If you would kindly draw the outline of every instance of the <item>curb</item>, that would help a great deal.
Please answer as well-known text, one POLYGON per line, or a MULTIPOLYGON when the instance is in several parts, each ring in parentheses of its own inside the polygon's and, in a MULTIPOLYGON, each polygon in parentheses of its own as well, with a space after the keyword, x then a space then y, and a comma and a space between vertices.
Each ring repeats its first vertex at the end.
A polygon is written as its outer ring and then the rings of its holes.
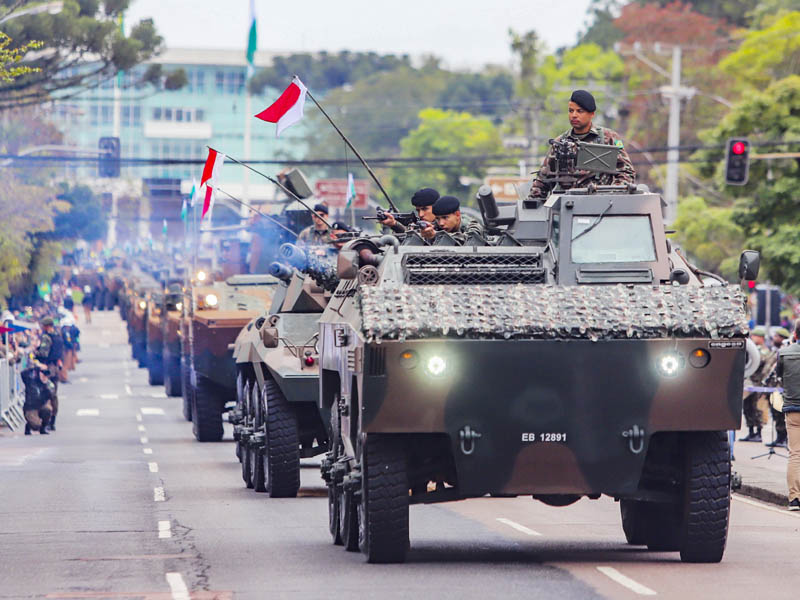
POLYGON ((744 496, 751 497, 767 503, 785 507, 788 501, 786 496, 767 489, 746 484, 742 484, 741 488, 734 493, 744 496))

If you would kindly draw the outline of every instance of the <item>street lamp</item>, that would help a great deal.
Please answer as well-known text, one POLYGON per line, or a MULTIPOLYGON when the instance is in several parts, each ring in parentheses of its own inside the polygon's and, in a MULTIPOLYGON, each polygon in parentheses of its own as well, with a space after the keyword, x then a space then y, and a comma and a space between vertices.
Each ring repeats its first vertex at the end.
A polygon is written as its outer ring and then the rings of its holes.
POLYGON ((22 16, 39 14, 44 13, 53 14, 57 14, 61 12, 63 8, 63 1, 56 1, 37 5, 14 12, 0 19, 0 24, 22 16))

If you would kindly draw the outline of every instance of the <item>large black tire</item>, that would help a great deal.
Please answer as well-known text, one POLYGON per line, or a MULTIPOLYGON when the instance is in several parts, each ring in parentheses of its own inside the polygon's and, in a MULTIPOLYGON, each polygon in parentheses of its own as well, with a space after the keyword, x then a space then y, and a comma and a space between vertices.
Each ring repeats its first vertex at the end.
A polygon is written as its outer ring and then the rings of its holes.
POLYGON ((726 545, 729 520, 731 493, 730 489, 731 475, 730 450, 727 432, 699 432, 690 436, 686 448, 685 491, 683 505, 683 527, 680 553, 681 561, 695 563, 713 563, 721 561, 726 545))
POLYGON ((148 372, 148 383, 154 386, 159 385, 163 385, 164 381, 163 365, 163 361, 161 357, 157 356, 151 352, 147 352, 147 360, 146 360, 148 372))
POLYGON ((164 355, 163 364, 164 381, 165 393, 170 397, 178 397, 182 396, 182 379, 180 371, 180 366, 176 369, 171 368, 170 361, 166 354, 164 355))
POLYGON ((342 545, 339 526, 339 516, 341 496, 334 485, 330 484, 327 487, 329 525, 329 531, 334 545, 342 545))
POLYGON ((196 386, 193 390, 192 397, 192 420, 194 437, 200 442, 207 442, 220 441, 223 436, 223 430, 222 415, 223 403, 214 393, 213 385, 204 376, 196 375, 196 386))
POLYGON ((249 489, 253 488, 251 459, 252 461, 252 455, 248 446, 244 446, 242 449, 242 458, 241 462, 242 476, 245 486, 249 489))
MULTIPOLYGON (((267 492, 265 476, 263 447, 250 444, 249 448, 250 456, 251 479, 253 490, 260 493, 267 492)), ((263 411, 261 393, 260 387, 257 382, 253 382, 250 405, 253 410, 253 431, 257 432, 263 428, 264 424, 263 411)))
POLYGON ((647 523, 645 511, 645 502, 624 499, 620 501, 620 509, 622 520, 622 527, 628 544, 635 545, 646 545, 647 541, 647 523))
POLYGON ((271 498, 296 498, 300 485, 300 444, 298 423, 295 411, 289 404, 277 384, 271 379, 266 379, 264 386, 263 396, 264 400, 265 444, 263 456, 263 469, 268 493, 271 498))
POLYGON ((358 511, 357 501, 352 491, 343 491, 338 501, 339 516, 337 520, 339 531, 339 539, 345 550, 352 552, 359 552, 359 534, 358 511))
POLYGON ((192 408, 191 397, 192 391, 189 370, 182 356, 181 363, 182 395, 183 399, 183 413, 185 420, 191 422, 192 420, 192 408))
POLYGON ((392 440, 376 436, 367 436, 362 451, 362 480, 361 497, 358 506, 359 538, 359 547, 369 563, 400 563, 405 561, 409 543, 409 521, 408 484, 406 458, 403 448, 392 440))

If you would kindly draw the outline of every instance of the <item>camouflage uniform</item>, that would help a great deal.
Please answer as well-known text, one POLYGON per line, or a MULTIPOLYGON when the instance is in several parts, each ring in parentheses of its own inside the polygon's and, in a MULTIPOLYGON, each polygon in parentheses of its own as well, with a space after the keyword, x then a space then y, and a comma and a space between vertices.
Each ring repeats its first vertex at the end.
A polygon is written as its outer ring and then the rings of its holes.
POLYGON ((309 246, 312 245, 326 245, 331 243, 331 237, 329 229, 321 230, 322 231, 315 229, 314 225, 310 225, 301 231, 297 239, 298 243, 304 244, 309 246))
POLYGON ((60 342, 60 338, 56 341, 57 332, 43 332, 41 336, 40 344, 36 351, 36 358, 47 366, 47 373, 54 386, 51 395, 52 414, 51 423, 51 427, 54 426, 55 417, 57 416, 59 403, 57 394, 58 386, 58 361, 62 358, 60 355, 63 350, 63 346, 60 342))
MULTIPOLYGON (((576 181, 573 187, 584 187, 594 179, 599 185, 611 185, 629 183, 634 183, 636 173, 629 156, 624 148, 622 140, 618 133, 610 129, 601 127, 592 127, 587 134, 578 135, 571 129, 560 135, 557 140, 568 138, 575 142, 582 142, 598 144, 614 145, 620 148, 617 161, 617 173, 598 173, 580 170, 575 172, 576 181)), ((546 182, 545 179, 554 175, 549 168, 549 160, 555 156, 551 146, 533 183, 528 198, 530 199, 545 198, 555 185, 554 183, 546 182)))
MULTIPOLYGON (((459 244, 463 244, 470 234, 476 234, 481 236, 485 236, 484 227, 478 222, 462 216, 461 224, 457 230, 449 233, 459 244)), ((437 233, 441 230, 437 227, 437 233)))
MULTIPOLYGON (((750 430, 760 430, 764 423, 764 413, 758 406, 759 400, 763 395, 756 392, 745 392, 745 396, 743 400, 743 413, 745 418, 746 424, 750 430)), ((745 386, 761 386, 771 367, 767 369, 767 364, 770 359, 770 352, 765 346, 759 346, 761 361, 758 370, 749 378, 745 382, 745 386)))

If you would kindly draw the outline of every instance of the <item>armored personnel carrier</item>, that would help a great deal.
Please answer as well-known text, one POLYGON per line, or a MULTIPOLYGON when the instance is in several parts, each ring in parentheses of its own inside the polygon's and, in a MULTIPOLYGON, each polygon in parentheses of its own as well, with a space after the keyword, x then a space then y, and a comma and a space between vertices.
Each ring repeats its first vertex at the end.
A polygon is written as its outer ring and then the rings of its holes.
POLYGON ((165 292, 164 311, 162 319, 163 355, 163 379, 166 395, 174 397, 182 396, 181 353, 181 321, 183 317, 183 286, 176 281, 172 281, 165 292))
POLYGON ((147 339, 146 326, 148 319, 148 307, 151 294, 158 292, 159 286, 152 278, 146 276, 135 281, 131 286, 127 301, 128 307, 126 311, 128 337, 131 348, 132 357, 138 362, 139 368, 147 365, 147 339))
MULTIPOLYGON (((747 326, 741 289, 691 266, 665 236, 661 196, 632 185, 559 190, 545 201, 520 199, 513 207, 498 207, 486 186, 478 193, 487 235, 471 235, 463 245, 441 231, 431 245, 406 245, 390 237, 350 241, 341 251, 337 270, 341 280, 320 321, 320 413, 330 412, 330 449, 321 468, 329 490, 329 524, 334 541, 364 553, 369 562, 403 562, 409 546, 409 505, 475 497, 529 495, 554 507, 605 494, 620 501, 623 529, 629 543, 678 552, 685 562, 716 562, 722 559, 728 531, 731 466, 726 430, 739 428, 747 326)), ((759 255, 746 250, 741 259, 740 277, 755 278, 759 255)))
POLYGON ((268 492, 271 497, 296 497, 300 485, 300 459, 328 451, 326 425, 329 415, 321 419, 318 408, 319 383, 318 352, 319 319, 338 280, 332 266, 325 262, 325 248, 320 248, 323 257, 316 256, 313 248, 306 251, 285 243, 280 249, 280 254, 292 267, 276 262, 271 265, 271 273, 283 282, 273 298, 271 308, 251 321, 239 334, 233 347, 237 370, 237 409, 231 419, 245 483, 259 492, 268 492))
POLYGON ((200 442, 221 440, 223 433, 222 415, 226 410, 226 403, 235 403, 237 372, 232 356, 232 345, 242 328, 269 306, 278 281, 270 275, 235 275, 222 282, 214 282, 204 286, 193 285, 187 288, 184 303, 184 310, 189 309, 187 316, 182 322, 182 355, 184 396, 184 414, 192 421, 194 437, 200 442))

